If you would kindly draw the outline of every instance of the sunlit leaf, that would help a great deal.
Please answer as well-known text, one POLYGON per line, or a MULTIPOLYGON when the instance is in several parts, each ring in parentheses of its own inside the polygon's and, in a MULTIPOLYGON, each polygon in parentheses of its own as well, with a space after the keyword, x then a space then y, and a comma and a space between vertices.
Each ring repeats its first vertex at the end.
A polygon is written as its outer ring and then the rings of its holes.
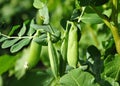
POLYGON ((3 37, 0 38, 0 42, 2 42, 6 40, 7 39, 9 38, 3 36, 3 37))
POLYGON ((34 34, 35 30, 32 26, 34 23, 34 19, 32 19, 30 25, 30 27, 27 33, 27 35, 31 35, 30 36, 34 34))
POLYGON ((26 31, 26 26, 24 22, 23 25, 23 26, 18 34, 19 37, 20 35, 20 37, 24 35, 26 31))
POLYGON ((87 72, 84 72, 80 69, 78 68, 73 70, 69 72, 67 73, 69 74, 64 75, 60 80, 60 82, 61 86, 100 86, 96 83, 94 83, 94 79, 95 79, 91 74, 87 72))
POLYGON ((45 1, 47 0, 44 0, 44 3, 43 0, 34 0, 33 6, 38 9, 40 9, 44 7, 45 5, 45 1))
POLYGON ((11 52, 14 53, 18 51, 24 47, 24 46, 28 45, 31 39, 25 38, 27 39, 24 39, 13 45, 10 49, 11 52))
POLYGON ((89 24, 97 24, 102 23, 102 19, 96 14, 92 13, 94 14, 84 14, 81 19, 82 22, 89 24))
POLYGON ((9 40, 4 41, 1 47, 3 48, 7 48, 11 46, 19 40, 19 38, 15 39, 9 40))
POLYGON ((49 24, 49 15, 47 6, 45 6, 41 9, 39 9, 39 16, 44 20, 43 24, 49 24))

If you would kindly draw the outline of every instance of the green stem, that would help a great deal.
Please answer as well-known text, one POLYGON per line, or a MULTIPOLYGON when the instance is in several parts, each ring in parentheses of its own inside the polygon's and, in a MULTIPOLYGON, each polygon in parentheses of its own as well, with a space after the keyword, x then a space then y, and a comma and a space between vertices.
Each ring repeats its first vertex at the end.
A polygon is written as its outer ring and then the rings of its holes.
POLYGON ((112 21, 116 24, 114 25, 118 26, 118 5, 119 1, 117 0, 112 0, 112 21))
POLYGON ((78 19, 78 24, 81 20, 81 18, 83 15, 86 7, 82 7, 82 11, 78 19))
POLYGON ((103 21, 110 29, 113 35, 113 37, 114 39, 117 52, 120 54, 120 38, 118 30, 118 27, 117 26, 112 24, 111 22, 110 24, 109 18, 105 16, 101 13, 93 6, 91 6, 97 14, 101 17, 103 21))

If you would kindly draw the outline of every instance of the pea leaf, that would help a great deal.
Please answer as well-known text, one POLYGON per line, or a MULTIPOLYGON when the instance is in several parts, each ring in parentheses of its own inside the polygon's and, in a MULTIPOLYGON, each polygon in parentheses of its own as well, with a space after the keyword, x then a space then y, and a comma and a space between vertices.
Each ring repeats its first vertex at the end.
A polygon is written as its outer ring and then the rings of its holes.
POLYGON ((71 71, 67 74, 63 76, 60 80, 60 82, 61 86, 100 86, 96 83, 94 83, 94 79, 95 79, 91 74, 87 72, 83 72, 80 68, 76 68, 78 69, 75 69, 71 71))
POLYGON ((3 37, 0 38, 0 42, 2 42, 6 40, 7 39, 9 38, 3 36, 3 37))
POLYGON ((34 0, 33 6, 38 9, 40 9, 44 7, 46 5, 40 0, 34 0))
POLYGON ((118 54, 114 55, 116 56, 112 56, 112 55, 107 57, 104 63, 105 67, 104 71, 104 75, 105 75, 114 79, 115 80, 119 80, 120 78, 119 73, 120 75, 120 55, 118 54))
POLYGON ((39 44, 43 45, 47 45, 48 44, 47 41, 47 35, 45 34, 43 34, 39 36, 34 38, 33 41, 34 41, 39 44))
POLYGON ((32 19, 30 23, 30 28, 28 32, 27 31, 27 35, 31 35, 30 36, 34 34, 35 30, 32 26, 34 23, 34 19, 32 19))
POLYGON ((11 39, 13 40, 8 40, 4 41, 1 47, 3 48, 7 48, 10 47, 18 41, 20 39, 11 39))
POLYGON ((10 36, 13 35, 14 31, 18 29, 20 26, 21 25, 16 25, 12 27, 12 29, 8 35, 10 36))
POLYGON ((92 14, 84 14, 81 19, 82 22, 92 24, 97 24, 102 23, 102 19, 96 14, 94 13, 90 13, 92 14))
POLYGON ((42 7, 44 8, 39 9, 39 16, 44 20, 43 24, 48 24, 49 22, 49 15, 47 6, 42 7))
POLYGON ((50 32, 49 27, 49 25, 41 25, 33 24, 30 26, 36 30, 40 30, 41 32, 44 31, 50 32))
POLYGON ((47 1, 48 0, 34 0, 33 6, 38 9, 40 9, 44 7, 46 5, 47 1))
MULTIPOLYGON (((111 85, 104 85, 107 86, 119 86, 119 83, 117 82, 113 79, 109 77, 106 77, 105 80, 109 82, 111 85)), ((104 84, 105 84, 105 83, 104 82, 104 84)))
POLYGON ((19 37, 20 35, 20 37, 24 35, 26 31, 26 26, 24 22, 23 25, 23 26, 18 34, 19 37))
POLYGON ((18 51, 24 47, 24 46, 28 45, 31 39, 25 38, 27 39, 24 39, 13 45, 10 49, 11 52, 14 53, 18 51))
POLYGON ((4 56, 0 56, 0 75, 4 73, 14 66, 16 59, 16 57, 8 55, 2 55, 4 56))

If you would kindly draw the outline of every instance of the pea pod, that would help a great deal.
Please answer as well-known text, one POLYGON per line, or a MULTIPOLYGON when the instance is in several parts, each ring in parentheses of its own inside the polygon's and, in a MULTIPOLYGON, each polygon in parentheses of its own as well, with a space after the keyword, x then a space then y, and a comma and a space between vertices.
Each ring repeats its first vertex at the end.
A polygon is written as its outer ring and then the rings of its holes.
POLYGON ((67 21, 66 31, 64 33, 63 41, 61 45, 61 56, 62 58, 60 60, 60 70, 59 68, 60 72, 61 77, 64 73, 66 68, 67 57, 67 53, 68 43, 68 37, 69 27, 69 23, 67 21))
POLYGON ((68 42, 68 28, 69 30, 68 25, 67 23, 66 32, 65 30, 63 41, 61 47, 61 53, 64 61, 68 60, 67 59, 67 54, 68 42))
POLYGON ((57 53, 55 48, 51 40, 51 38, 50 33, 47 33, 48 39, 48 49, 49 57, 51 68, 52 71, 54 76, 56 77, 54 78, 57 78, 59 69, 58 62, 57 53))
MULTIPOLYGON (((27 61, 28 61, 28 65, 27 63, 28 68, 31 68, 35 66, 38 62, 40 58, 40 55, 42 46, 34 41, 33 39, 30 45, 30 50, 29 54, 30 54, 27 61)), ((38 30, 37 33, 34 35, 36 36, 40 35, 40 32, 38 30)))
POLYGON ((73 22, 69 22, 71 23, 71 27, 69 32, 68 41, 68 46, 67 55, 67 59, 69 66, 76 68, 77 62, 78 64, 78 29, 73 22))

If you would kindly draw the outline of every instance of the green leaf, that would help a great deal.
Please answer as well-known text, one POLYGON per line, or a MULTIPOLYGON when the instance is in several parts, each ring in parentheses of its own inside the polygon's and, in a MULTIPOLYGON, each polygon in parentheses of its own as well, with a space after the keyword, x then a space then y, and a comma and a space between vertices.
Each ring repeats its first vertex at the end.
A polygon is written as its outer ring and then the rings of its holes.
POLYGON ((4 56, 0 56, 0 75, 1 75, 7 71, 14 66, 16 59, 16 57, 14 56, 6 55, 2 55, 4 56))
POLYGON ((20 26, 21 25, 16 25, 12 27, 12 29, 8 35, 10 36, 14 34, 15 30, 17 30, 20 26))
POLYGON ((3 48, 7 48, 12 46, 13 45, 19 40, 21 39, 18 38, 16 39, 8 40, 4 41, 1 47, 3 48))
POLYGON ((1 37, 0 40, 0 42, 2 42, 8 39, 7 37, 1 37))
MULTIPOLYGON (((112 86, 119 86, 119 83, 117 82, 113 79, 109 77, 106 77, 105 80, 109 82, 111 85, 112 86)), ((107 86, 107 85, 106 84, 106 86, 107 86)))
POLYGON ((44 8, 39 9, 39 16, 44 20, 43 24, 49 24, 49 15, 47 6, 42 7, 44 8))
POLYGON ((44 7, 47 0, 34 0, 33 6, 38 9, 40 9, 44 7))
POLYGON ((42 45, 47 45, 48 44, 47 41, 47 35, 46 34, 42 34, 39 36, 34 38, 33 41, 34 41, 39 44, 42 45))
POLYGON ((97 24, 102 23, 102 19, 96 14, 94 13, 90 13, 92 14, 84 14, 81 19, 82 22, 90 24, 97 24))
POLYGON ((26 31, 26 26, 24 22, 23 25, 23 26, 18 34, 19 38, 20 37, 24 35, 26 31))
POLYGON ((31 39, 25 38, 27 39, 24 39, 13 45, 10 49, 11 52, 14 53, 18 51, 24 47, 24 46, 28 45, 31 39))
POLYGON ((80 15, 81 13, 79 9, 74 9, 72 14, 71 19, 73 20, 77 19, 80 15))
POLYGON ((104 75, 107 75, 105 76, 110 77, 114 79, 115 80, 119 80, 120 78, 119 73, 120 75, 120 55, 118 54, 114 55, 116 56, 108 56, 105 61, 104 64, 105 67, 104 71, 104 75))
POLYGON ((33 24, 30 26, 36 30, 40 30, 41 32, 44 31, 50 32, 49 27, 49 25, 41 25, 33 24))
POLYGON ((35 29, 31 26, 35 23, 33 18, 30 23, 30 28, 28 32, 27 31, 27 35, 31 36, 32 35, 35 33, 35 29))
POLYGON ((95 79, 91 74, 87 72, 83 72, 80 68, 76 68, 78 69, 75 69, 71 71, 67 74, 63 76, 60 80, 60 82, 61 86, 100 86, 96 83, 94 83, 94 79, 95 79))

